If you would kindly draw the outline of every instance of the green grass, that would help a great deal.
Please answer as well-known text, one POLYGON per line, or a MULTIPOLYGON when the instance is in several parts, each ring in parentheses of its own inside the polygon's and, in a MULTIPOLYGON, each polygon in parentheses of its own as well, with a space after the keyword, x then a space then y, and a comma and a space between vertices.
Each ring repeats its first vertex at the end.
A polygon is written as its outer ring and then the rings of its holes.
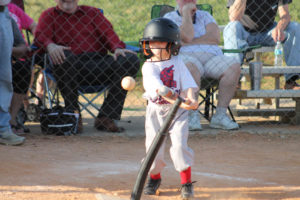
MULTIPOLYGON (((96 7, 104 10, 104 15, 109 19, 120 38, 124 41, 138 41, 142 36, 144 27, 150 20, 151 7, 155 4, 166 4, 174 6, 176 5, 176 0, 159 0, 161 1, 153 0, 82 0, 78 3, 96 7)), ((55 0, 25 0, 25 11, 37 22, 42 11, 43 11, 50 7, 55 6, 55 0)), ((210 3, 213 7, 213 15, 219 25, 225 25, 228 21, 228 10, 226 7, 227 0, 198 0, 198 3, 210 3)), ((131 97, 125 107, 143 107, 145 104, 141 98, 143 91, 141 80, 141 75, 139 72, 137 82, 137 87, 127 96, 131 97)), ((290 6, 290 12, 292 16, 292 20, 300 22, 300 4, 295 0, 290 6)), ((263 78, 262 87, 268 89, 274 88, 274 80, 270 78, 263 78)), ((263 54, 263 61, 269 64, 273 64, 273 53, 263 54)), ((249 82, 247 82, 242 87, 250 88, 249 82)))
MULTIPOLYGON (((145 25, 150 21, 150 17, 151 7, 155 4, 166 4, 174 6, 176 5, 176 0, 159 0, 161 1, 153 0, 82 0, 78 3, 92 6, 104 9, 104 15, 110 20, 113 25, 114 29, 123 41, 138 41, 142 36, 145 25)), ((48 8, 56 5, 54 0, 25 0, 25 9, 28 14, 37 22, 42 11, 48 8)), ((225 25, 228 21, 228 10, 226 7, 227 0, 205 0, 207 1, 198 0, 198 3, 210 3, 213 7, 213 15, 219 25, 225 25)), ((295 0, 289 7, 292 18, 292 20, 300 22, 300 4, 297 4, 295 0)), ((273 63, 273 58, 272 54, 267 54, 263 57, 267 63, 273 63)))
MULTIPOLYGON (((152 5, 157 4, 167 4, 175 6, 177 1, 173 0, 159 0, 161 1, 153 0, 87 0, 83 0, 78 3, 96 7, 104 9, 104 14, 112 23, 116 32, 117 32, 121 39, 125 41, 136 41, 142 37, 142 33, 145 26, 150 19, 150 13, 152 5)), ((50 7, 55 6, 55 0, 25 0, 25 9, 28 14, 37 21, 42 11, 50 7)), ((202 1, 198 0, 198 3, 210 3, 213 7, 213 15, 216 20, 218 24, 226 24, 228 21, 228 11, 226 5, 227 0, 210 0, 202 1)), ((290 12, 292 16, 292 19, 299 22, 300 20, 300 4, 296 4, 294 0, 294 3, 290 4, 290 12)))

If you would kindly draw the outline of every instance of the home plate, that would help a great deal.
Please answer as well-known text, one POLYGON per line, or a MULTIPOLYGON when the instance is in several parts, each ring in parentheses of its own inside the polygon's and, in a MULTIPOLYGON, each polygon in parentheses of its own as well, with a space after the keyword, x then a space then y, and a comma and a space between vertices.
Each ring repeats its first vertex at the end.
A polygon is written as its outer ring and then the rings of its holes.
POLYGON ((105 195, 103 194, 96 194, 95 196, 97 200, 124 200, 126 199, 122 199, 118 197, 105 195))

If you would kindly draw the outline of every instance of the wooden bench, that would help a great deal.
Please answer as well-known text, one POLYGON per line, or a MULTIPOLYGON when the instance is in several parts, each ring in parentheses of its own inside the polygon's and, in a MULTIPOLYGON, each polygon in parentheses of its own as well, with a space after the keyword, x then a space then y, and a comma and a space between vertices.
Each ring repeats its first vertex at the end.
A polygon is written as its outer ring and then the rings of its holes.
POLYGON ((263 47, 256 49, 253 50, 253 52, 255 56, 255 60, 257 61, 261 61, 261 57, 263 53, 272 52, 274 52, 274 48, 276 47, 270 46, 263 46, 263 47))
MULTIPOLYGON (((285 74, 292 73, 300 73, 300 67, 296 66, 271 67, 270 67, 265 66, 262 70, 262 76, 270 76, 275 78, 275 88, 272 90, 238 90, 236 93, 234 98, 239 99, 249 99, 272 98, 276 98, 276 105, 275 109, 259 109, 261 108, 253 109, 238 109, 233 112, 238 116, 281 116, 288 117, 291 123, 296 124, 300 124, 300 90, 287 90, 279 88, 279 78, 285 74), (291 97, 295 102, 295 107, 280 107, 279 103, 279 99, 286 99, 291 97)), ((246 75, 244 76, 249 76, 249 67, 242 68, 241 74, 246 75)))

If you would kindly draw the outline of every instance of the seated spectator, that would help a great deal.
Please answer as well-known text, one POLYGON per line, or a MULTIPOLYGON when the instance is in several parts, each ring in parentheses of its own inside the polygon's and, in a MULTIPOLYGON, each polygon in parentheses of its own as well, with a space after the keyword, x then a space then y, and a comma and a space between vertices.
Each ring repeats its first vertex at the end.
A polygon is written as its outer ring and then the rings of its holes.
MULTIPOLYGON (((218 46, 220 35, 218 27, 213 17, 208 12, 197 10, 196 5, 197 1, 177 0, 177 4, 178 10, 167 13, 164 17, 168 18, 174 21, 180 28, 182 47, 180 50, 179 54, 190 71, 194 78, 200 89, 201 77, 208 77, 219 80, 219 94, 216 112, 213 116, 210 123, 210 128, 233 129, 238 129, 239 125, 230 119, 226 112, 231 100, 234 95, 240 74, 240 65, 237 60, 231 57, 224 56, 221 49, 218 46)), ((201 130, 202 128, 200 122, 200 115, 197 109, 189 112, 189 130, 201 130)), ((198 98, 198 90, 196 95, 198 98)))
MULTIPOLYGON (((288 8, 288 4, 292 2, 292 0, 278 0, 274 1, 266 0, 228 0, 229 16, 230 21, 224 30, 224 47, 230 49, 243 48, 252 45, 275 46, 277 41, 281 41, 283 44, 285 61, 288 66, 300 66, 300 61, 299 53, 300 51, 300 25, 296 22, 291 22, 291 17, 288 8), (275 22, 275 17, 278 11, 279 17, 279 21, 275 22)), ((287 89, 300 89, 300 86, 295 82, 299 78, 299 74, 288 74, 284 76, 286 81, 284 88, 287 89)), ((242 62, 242 54, 228 54, 228 56, 236 57, 242 62)))
MULTIPOLYGON (((135 52, 125 49, 125 44, 122 42, 114 31, 111 24, 97 8, 82 5, 82 6, 77 5, 79 0, 56 0, 57 6, 48 9, 41 14, 36 31, 35 39, 35 43, 47 51, 54 65, 52 70, 57 81, 58 87, 64 99, 66 109, 76 112, 79 112, 78 95, 77 89, 81 85, 93 85, 109 83, 111 87, 95 121, 94 126, 99 130, 114 132, 120 132, 124 130, 122 127, 118 127, 114 120, 119 120, 120 118, 127 92, 121 86, 121 81, 124 76, 131 76, 135 77, 139 67, 139 60, 135 52), (113 55, 107 53, 112 51, 113 55)), ((80 119, 79 128, 79 133, 82 129, 82 122, 80 119)))
POLYGON ((0 41, 0 95, 0 143, 7 145, 18 145, 22 144, 25 140, 25 138, 14 134, 11 129, 9 121, 10 121, 10 117, 9 108, 13 91, 12 83, 12 79, 11 60, 12 52, 16 56, 23 56, 27 48, 23 39, 14 20, 9 16, 9 12, 7 8, 7 4, 11 1, 9 0, 0 0, 0 36, 1 34, 0 41), (17 47, 13 50, 13 44, 17 47))
MULTIPOLYGON (((10 122, 13 132, 17 134, 21 134, 25 132, 29 132, 29 129, 21 125, 21 122, 17 120, 17 115, 22 105, 29 87, 31 78, 31 60, 25 57, 21 59, 17 59, 13 58, 12 70, 13 80, 13 89, 14 91, 11 103, 10 110, 11 118, 10 122)), ((12 19, 14 19, 21 33, 22 33, 23 39, 25 38, 21 30, 29 30, 34 33, 36 26, 36 24, 33 19, 28 16, 23 10, 13 3, 9 3, 7 6, 10 15, 12 19)), ((28 46, 28 52, 30 49, 28 46)))

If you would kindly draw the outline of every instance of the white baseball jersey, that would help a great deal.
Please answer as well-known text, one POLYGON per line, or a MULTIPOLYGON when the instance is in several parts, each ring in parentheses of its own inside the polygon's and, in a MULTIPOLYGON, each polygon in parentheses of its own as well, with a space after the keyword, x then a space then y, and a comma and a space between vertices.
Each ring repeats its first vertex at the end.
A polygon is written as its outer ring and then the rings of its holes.
POLYGON ((160 98, 155 91, 164 85, 172 89, 179 94, 183 91, 189 88, 193 88, 197 89, 198 87, 189 71, 186 66, 181 59, 177 56, 172 56, 170 60, 154 62, 145 62, 142 68, 143 81, 143 85, 145 90, 144 97, 145 98, 152 102, 162 104, 169 104, 160 98))

